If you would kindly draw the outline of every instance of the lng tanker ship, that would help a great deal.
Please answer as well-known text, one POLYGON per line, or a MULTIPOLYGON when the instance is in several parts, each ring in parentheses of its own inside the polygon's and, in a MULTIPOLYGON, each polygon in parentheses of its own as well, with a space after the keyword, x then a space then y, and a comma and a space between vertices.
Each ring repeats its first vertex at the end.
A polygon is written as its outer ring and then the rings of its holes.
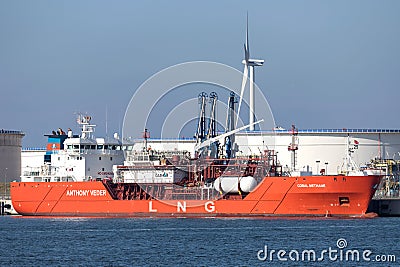
POLYGON ((233 159, 199 158, 190 158, 174 154, 171 158, 145 151, 134 155, 136 158, 129 165, 115 166, 120 178, 84 181, 54 182, 11 182, 11 192, 14 209, 21 215, 62 216, 131 216, 135 217, 180 216, 214 217, 219 216, 364 216, 370 201, 381 179, 381 175, 370 175, 366 173, 355 175, 319 175, 287 176, 282 173, 274 151, 266 150, 258 157, 238 157, 233 159))
MULTIPOLYGON (((364 216, 370 201, 380 180, 380 176, 301 176, 297 177, 277 176, 269 173, 249 192, 245 192, 248 185, 246 177, 229 176, 220 177, 215 180, 214 185, 208 185, 203 181, 190 181, 182 186, 175 183, 115 183, 109 180, 99 181, 73 182, 11 182, 11 191, 14 208, 20 215, 41 216, 95 216, 170 217, 192 216, 203 217, 236 216, 364 216), (225 195, 214 187, 222 187, 225 179, 230 183, 236 180, 235 190, 230 190, 225 195)), ((222 166, 214 165, 204 171, 210 172, 222 166)), ((160 172, 166 171, 171 169, 165 169, 160 172)), ((244 167, 243 164, 236 167, 244 167)), ((250 167, 249 170, 256 171, 250 167)))
MULTIPOLYGON (((144 147, 140 150, 133 150, 130 145, 118 143, 98 143, 98 139, 88 140, 89 131, 88 120, 83 119, 81 137, 70 134, 64 138, 63 145, 58 144, 48 145, 48 148, 60 148, 51 154, 53 162, 47 162, 44 171, 33 176, 22 177, 21 182, 11 182, 11 195, 14 208, 20 215, 39 216, 102 216, 163 217, 219 217, 242 216, 256 217, 273 216, 365 216, 368 205, 383 176, 370 170, 358 171, 353 170, 343 174, 331 175, 313 175, 309 172, 295 171, 296 166, 294 161, 292 172, 283 171, 274 150, 265 149, 256 155, 236 155, 235 133, 249 127, 246 126, 217 135, 215 129, 208 129, 211 134, 207 136, 205 127, 199 127, 196 136, 198 140, 193 154, 189 151, 168 150, 155 151, 146 145, 148 136, 147 129, 144 134, 144 147), (73 162, 66 169, 59 165, 55 168, 51 168, 61 157, 73 162), (125 162, 114 164, 112 171, 109 162, 123 152, 125 153, 125 162), (94 160, 101 162, 107 161, 107 165, 87 165, 94 160), (76 173, 90 169, 90 175, 76 173), (114 177, 103 177, 111 172, 114 177), (69 171, 66 177, 65 170, 69 171)), ((293 130, 293 142, 288 147, 296 159, 295 127, 293 130)), ((205 117, 199 117, 199 126, 205 125, 205 117)), ((49 142, 62 139, 49 135, 49 142)))

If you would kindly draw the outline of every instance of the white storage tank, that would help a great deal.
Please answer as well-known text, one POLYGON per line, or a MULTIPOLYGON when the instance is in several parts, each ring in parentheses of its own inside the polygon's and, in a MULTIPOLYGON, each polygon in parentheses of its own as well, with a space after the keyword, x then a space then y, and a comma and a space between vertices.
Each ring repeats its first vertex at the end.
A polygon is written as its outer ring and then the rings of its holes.
POLYGON ((252 191, 257 185, 257 181, 251 176, 245 176, 240 179, 240 188, 242 192, 248 193, 252 191))
POLYGON ((221 176, 214 181, 214 189, 218 191, 222 191, 224 193, 239 193, 239 185, 240 187, 240 191, 243 192, 248 193, 252 191, 257 185, 256 181, 253 177, 249 176, 241 177, 233 176, 235 177, 227 176, 221 176))

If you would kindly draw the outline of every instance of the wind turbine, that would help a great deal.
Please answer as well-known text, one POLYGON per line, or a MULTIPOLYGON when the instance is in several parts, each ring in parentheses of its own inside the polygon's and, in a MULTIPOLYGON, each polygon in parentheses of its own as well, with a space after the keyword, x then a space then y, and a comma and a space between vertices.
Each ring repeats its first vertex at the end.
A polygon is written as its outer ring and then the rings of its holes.
POLYGON ((238 122, 241 105, 243 97, 244 91, 249 74, 250 78, 250 84, 249 89, 250 93, 249 108, 249 124, 251 125, 249 129, 250 131, 254 131, 255 111, 255 102, 254 85, 255 77, 254 66, 261 66, 264 64, 264 60, 260 59, 251 59, 250 54, 248 32, 248 15, 247 13, 246 34, 246 41, 244 45, 245 58, 242 62, 244 65, 243 77, 240 97, 237 115, 236 126, 238 122))

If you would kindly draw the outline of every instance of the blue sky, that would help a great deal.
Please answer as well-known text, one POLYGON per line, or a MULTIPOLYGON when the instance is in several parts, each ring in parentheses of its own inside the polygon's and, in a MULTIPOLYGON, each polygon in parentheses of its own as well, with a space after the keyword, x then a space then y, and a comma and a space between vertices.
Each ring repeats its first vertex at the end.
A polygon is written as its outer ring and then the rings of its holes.
POLYGON ((222 63, 242 70, 243 46, 245 31, 246 12, 249 12, 251 57, 266 59, 265 65, 256 69, 256 82, 266 95, 278 125, 289 128, 293 122, 300 128, 399 128, 398 120, 400 92, 400 1, 244 1, 199 1, 195 2, 179 1, 0 1, 0 91, 0 128, 20 130, 26 133, 23 143, 24 147, 43 146, 47 140, 42 136, 58 128, 76 128, 75 112, 90 113, 98 127, 96 131, 98 136, 105 135, 106 111, 108 119, 108 136, 120 129, 126 107, 136 88, 153 74, 171 65, 194 60, 208 60, 222 63))

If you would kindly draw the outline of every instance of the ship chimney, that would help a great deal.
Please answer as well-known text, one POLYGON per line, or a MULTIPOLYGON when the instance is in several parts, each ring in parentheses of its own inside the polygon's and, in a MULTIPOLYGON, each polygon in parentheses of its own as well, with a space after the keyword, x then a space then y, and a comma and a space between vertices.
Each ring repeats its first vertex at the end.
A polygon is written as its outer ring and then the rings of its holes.
POLYGON ((69 127, 68 129, 68 133, 67 131, 68 135, 68 138, 72 138, 73 137, 73 133, 71 129, 69 127))

